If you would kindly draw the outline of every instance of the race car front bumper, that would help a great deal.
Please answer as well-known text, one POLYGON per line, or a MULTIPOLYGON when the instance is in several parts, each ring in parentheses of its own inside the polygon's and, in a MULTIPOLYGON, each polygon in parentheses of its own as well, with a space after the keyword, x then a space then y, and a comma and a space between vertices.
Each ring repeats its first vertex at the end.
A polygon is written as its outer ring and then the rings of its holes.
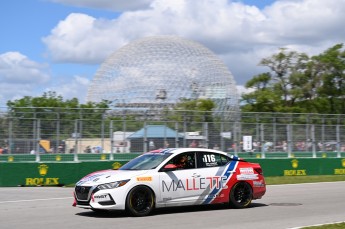
POLYGON ((114 194, 114 190, 98 190, 96 186, 91 187, 83 186, 77 186, 75 189, 74 195, 75 201, 74 200, 73 206, 80 207, 78 208, 92 209, 115 210, 121 210, 125 209, 125 204, 123 200, 126 197, 119 199, 120 195, 116 195, 114 194), (116 200, 115 196, 116 196, 118 200, 116 200))

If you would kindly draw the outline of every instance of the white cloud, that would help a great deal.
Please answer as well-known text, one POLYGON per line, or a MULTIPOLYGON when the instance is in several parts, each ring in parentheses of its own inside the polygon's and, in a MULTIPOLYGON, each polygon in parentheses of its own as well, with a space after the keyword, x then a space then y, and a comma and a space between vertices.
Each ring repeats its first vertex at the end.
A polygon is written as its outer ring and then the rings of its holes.
POLYGON ((236 86, 239 97, 243 95, 244 94, 250 93, 254 91, 254 89, 250 88, 248 89, 241 85, 237 85, 239 86, 236 86))
POLYGON ((1 79, 0 89, 1 93, 0 98, 0 106, 4 106, 8 100, 13 100, 21 98, 25 96, 34 94, 36 89, 44 85, 50 80, 49 69, 47 64, 38 63, 29 59, 29 58, 22 54, 18 52, 8 52, 0 55, 0 81, 1 79))
MULTIPOLYGON (((265 50, 277 50, 281 47, 291 47, 312 51, 316 49, 321 52, 335 43, 344 42, 345 32, 342 25, 345 20, 345 0, 302 0, 296 1, 292 0, 278 1, 262 10, 254 6, 245 5, 241 3, 222 0, 180 0, 176 1, 166 0, 157 0, 152 3, 151 7, 143 10, 124 12, 117 18, 111 20, 94 18, 84 14, 71 14, 62 21, 52 30, 51 34, 43 39, 53 60, 60 62, 100 63, 114 51, 132 40, 151 35, 174 34, 201 42, 217 54, 230 60, 234 66, 248 66, 244 68, 233 71, 229 61, 228 66, 236 77, 245 77, 237 80, 243 83, 251 77, 248 72, 256 72, 258 62, 266 56, 258 56, 262 53, 273 54, 265 50), (248 68, 253 70, 247 72, 248 68)), ((100 4, 111 3, 103 0, 100 4)))
POLYGON ((38 63, 31 60, 24 55, 18 52, 8 52, 0 55, 0 78, 1 82, 0 87, 0 107, 4 107, 8 100, 12 101, 23 98, 25 96, 37 97, 42 95, 44 91, 55 91, 58 95, 62 95, 64 99, 78 98, 81 103, 85 103, 85 99, 87 92, 88 85, 90 80, 81 76, 76 76, 68 78, 56 76, 54 80, 51 80, 50 69, 47 64, 38 63))
POLYGON ((59 22, 59 24, 50 32, 52 34, 42 39, 48 49, 48 54, 55 62, 84 63, 99 63, 114 50, 113 46, 117 43, 121 43, 117 46, 123 45, 122 38, 116 33, 111 32, 116 26, 116 21, 110 21, 101 19, 97 20, 89 15, 73 13, 68 16, 65 20, 59 22))
POLYGON ((1 90, 0 97, 0 108, 6 106, 6 104, 9 100, 12 101, 23 98, 25 96, 34 96, 35 92, 34 91, 34 86, 31 84, 16 84, 4 82, 3 81, 0 85, 0 92, 1 90))
POLYGON ((322 44, 326 41, 333 41, 335 42, 342 41, 345 34, 344 29, 341 29, 341 22, 345 20, 345 16, 343 13, 345 9, 345 0, 330 0, 326 1, 320 0, 312 0, 288 1, 278 1, 271 6, 266 8, 263 12, 267 17, 266 22, 262 28, 264 29, 266 36, 276 40, 278 44, 291 44, 295 43, 307 45, 313 45, 322 44))
POLYGON ((81 103, 85 103, 86 101, 86 96, 90 80, 82 76, 75 75, 77 76, 74 76, 70 79, 66 79, 59 82, 58 81, 58 85, 52 86, 48 88, 45 89, 45 91, 53 91, 57 93, 58 95, 62 95, 64 100, 68 99, 77 98, 78 98, 80 104, 81 103))
POLYGON ((41 83, 47 82, 49 80, 49 76, 47 73, 47 66, 43 64, 40 64, 29 59, 24 55, 18 52, 8 52, 0 55, 0 79, 4 82, 15 84, 28 83, 28 84, 41 83))

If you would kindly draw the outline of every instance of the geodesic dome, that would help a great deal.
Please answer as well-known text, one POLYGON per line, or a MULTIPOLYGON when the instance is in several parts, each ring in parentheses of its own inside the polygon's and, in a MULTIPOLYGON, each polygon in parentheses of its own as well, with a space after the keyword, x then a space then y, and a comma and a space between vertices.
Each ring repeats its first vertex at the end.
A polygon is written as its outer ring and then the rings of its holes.
POLYGON ((127 108, 143 108, 152 109, 174 104, 181 101, 179 99, 194 99, 207 98, 212 99, 217 105, 216 111, 230 111, 238 109, 238 97, 235 83, 232 75, 223 62, 213 53, 208 49, 199 43, 175 36, 153 36, 134 41, 116 51, 108 58, 104 62, 96 73, 89 87, 87 98, 88 101, 99 102, 103 100, 111 101, 114 107, 127 108))

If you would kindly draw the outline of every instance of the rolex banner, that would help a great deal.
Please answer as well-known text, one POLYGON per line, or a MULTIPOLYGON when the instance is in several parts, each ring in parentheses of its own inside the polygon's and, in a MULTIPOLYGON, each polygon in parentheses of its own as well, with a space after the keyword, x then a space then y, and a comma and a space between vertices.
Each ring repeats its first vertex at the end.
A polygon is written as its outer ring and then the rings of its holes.
MULTIPOLYGON (((25 162, 27 163, 12 162, 0 163, 0 187, 23 186, 61 186, 72 185, 87 174, 95 171, 109 169, 119 169, 126 161, 100 161, 96 162, 51 162, 47 163, 25 162)), ((321 175, 345 175, 345 158, 300 158, 268 159, 254 158, 252 159, 247 159, 247 161, 259 163, 263 169, 265 177, 274 176, 298 176, 321 175)))

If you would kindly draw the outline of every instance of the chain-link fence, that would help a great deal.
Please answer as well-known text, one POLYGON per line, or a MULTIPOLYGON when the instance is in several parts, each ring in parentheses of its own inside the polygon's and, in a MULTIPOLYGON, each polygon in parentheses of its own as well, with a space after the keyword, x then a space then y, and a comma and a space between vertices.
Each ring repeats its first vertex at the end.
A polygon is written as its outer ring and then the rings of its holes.
POLYGON ((299 114, 255 113, 214 113, 190 111, 136 112, 100 110, 75 109, 65 110, 44 109, 37 110, 5 111, 0 113, 0 156, 8 156, 1 161, 9 161, 10 156, 16 156, 16 160, 40 161, 45 160, 75 160, 111 159, 122 157, 132 158, 129 153, 134 155, 151 150, 160 148, 195 147, 211 148, 220 150, 244 157, 343 157, 345 153, 345 132, 344 115, 299 114))

